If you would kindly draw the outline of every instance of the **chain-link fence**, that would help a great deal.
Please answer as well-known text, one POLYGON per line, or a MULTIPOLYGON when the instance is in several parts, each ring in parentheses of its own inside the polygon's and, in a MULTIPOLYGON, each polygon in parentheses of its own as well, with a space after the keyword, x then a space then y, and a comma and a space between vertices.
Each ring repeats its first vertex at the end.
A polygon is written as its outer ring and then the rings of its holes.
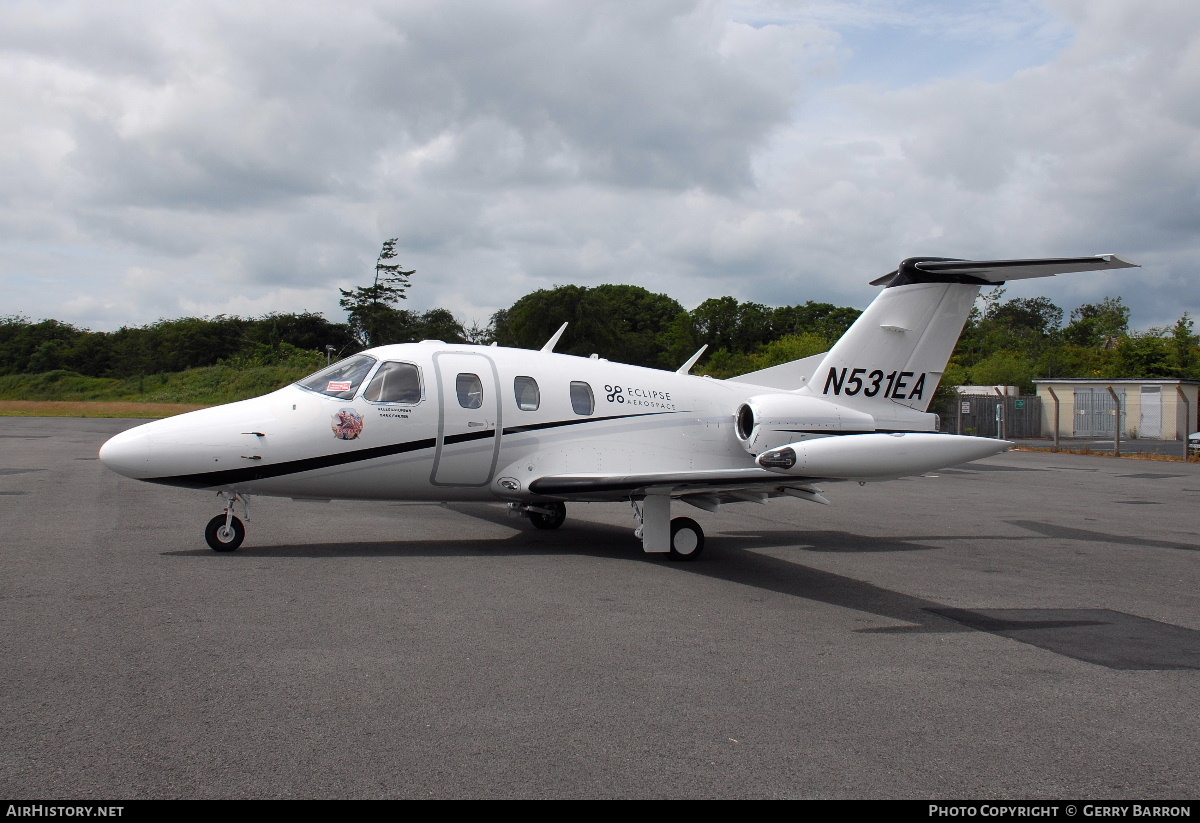
POLYGON ((1026 438, 1038 438, 1042 436, 1042 419, 1041 400, 1034 396, 959 395, 954 413, 947 419, 943 418, 942 430, 962 434, 983 437, 1026 438))

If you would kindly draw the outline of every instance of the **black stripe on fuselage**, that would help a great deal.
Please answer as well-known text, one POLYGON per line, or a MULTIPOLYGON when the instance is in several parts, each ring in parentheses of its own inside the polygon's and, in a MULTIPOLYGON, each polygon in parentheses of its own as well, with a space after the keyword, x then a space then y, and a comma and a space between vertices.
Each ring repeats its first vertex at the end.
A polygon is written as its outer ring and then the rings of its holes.
MULTIPOLYGON (((646 412, 637 414, 621 415, 616 415, 594 418, 589 418, 574 420, 553 421, 519 426, 506 427, 502 430, 504 435, 511 435, 585 423, 598 422, 667 414, 671 412, 646 412)), ((688 412, 678 412, 686 414, 688 412)))
MULTIPOLYGON (((184 475, 143 478, 146 482, 196 489, 222 487, 333 467, 434 448, 437 442, 433 437, 424 439, 361 449, 353 451, 256 466, 184 475)), ((636 414, 554 421, 502 429, 504 436, 545 429, 663 414, 668 412, 650 412, 636 414)), ((444 444, 451 445, 491 438, 496 434, 494 428, 476 431, 444 437, 444 444)))
POLYGON ((326 455, 265 465, 184 475, 144 478, 148 482, 190 488, 214 488, 310 471, 433 448, 436 444, 435 438, 429 438, 384 446, 366 448, 344 453, 326 455))

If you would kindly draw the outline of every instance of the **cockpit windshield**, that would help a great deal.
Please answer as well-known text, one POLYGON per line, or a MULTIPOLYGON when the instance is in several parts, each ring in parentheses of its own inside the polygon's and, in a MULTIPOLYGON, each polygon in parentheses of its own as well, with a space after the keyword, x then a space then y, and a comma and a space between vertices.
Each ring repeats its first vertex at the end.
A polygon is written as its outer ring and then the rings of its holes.
POLYGON ((329 396, 348 400, 353 398, 358 388, 377 361, 368 355, 358 354, 334 364, 324 370, 320 371, 296 384, 302 388, 329 396))

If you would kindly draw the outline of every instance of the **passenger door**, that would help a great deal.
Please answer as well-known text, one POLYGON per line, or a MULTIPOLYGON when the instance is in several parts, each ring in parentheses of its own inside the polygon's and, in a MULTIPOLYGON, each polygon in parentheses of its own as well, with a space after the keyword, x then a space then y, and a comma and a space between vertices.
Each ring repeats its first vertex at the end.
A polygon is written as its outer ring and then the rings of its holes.
POLYGON ((478 353, 442 352, 434 355, 439 401, 439 422, 435 460, 431 482, 436 485, 467 486, 482 486, 489 482, 494 471, 499 449, 500 420, 498 375, 491 359, 478 353))

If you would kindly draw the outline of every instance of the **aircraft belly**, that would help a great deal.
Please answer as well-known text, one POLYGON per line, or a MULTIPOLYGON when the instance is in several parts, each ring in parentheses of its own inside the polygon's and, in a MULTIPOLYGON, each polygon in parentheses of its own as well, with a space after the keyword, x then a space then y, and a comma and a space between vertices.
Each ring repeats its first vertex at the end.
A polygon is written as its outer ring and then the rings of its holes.
POLYGON ((428 481, 432 458, 432 448, 416 456, 386 457, 245 482, 237 485, 238 490, 248 494, 341 499, 351 498, 374 499, 436 499, 436 491, 428 481))

